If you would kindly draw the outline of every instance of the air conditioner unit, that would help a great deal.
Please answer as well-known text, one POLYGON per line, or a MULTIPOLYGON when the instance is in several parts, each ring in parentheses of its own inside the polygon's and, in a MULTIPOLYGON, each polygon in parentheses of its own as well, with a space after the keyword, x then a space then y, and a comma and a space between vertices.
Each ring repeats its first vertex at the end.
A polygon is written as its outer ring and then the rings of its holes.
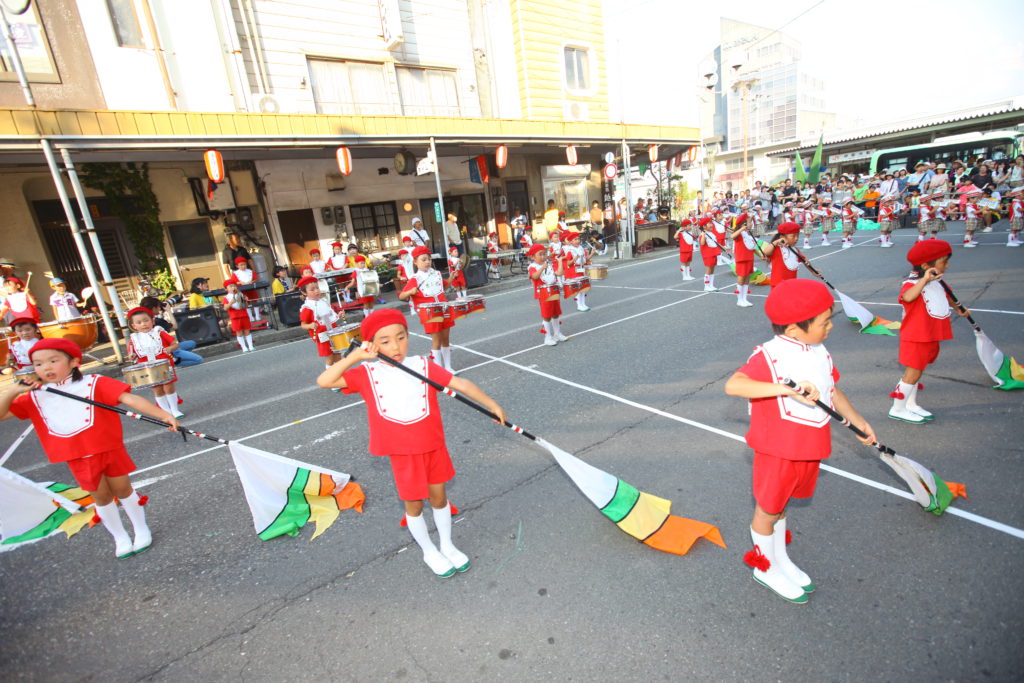
POLYGON ((563 118, 567 121, 585 121, 589 120, 589 107, 588 103, 582 102, 566 102, 564 105, 564 111, 563 118))
POLYGON ((255 93, 250 93, 250 100, 252 107, 252 113, 276 114, 281 113, 294 113, 297 108, 294 103, 288 98, 279 94, 255 93))

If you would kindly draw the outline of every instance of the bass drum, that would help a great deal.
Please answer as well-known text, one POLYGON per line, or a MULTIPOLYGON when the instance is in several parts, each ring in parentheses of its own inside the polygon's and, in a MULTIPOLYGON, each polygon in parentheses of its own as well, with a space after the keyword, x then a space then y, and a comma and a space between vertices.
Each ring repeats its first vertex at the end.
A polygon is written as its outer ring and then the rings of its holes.
POLYGON ((98 321, 94 315, 89 314, 82 317, 63 321, 40 324, 39 329, 43 338, 63 338, 73 342, 83 351, 87 350, 97 342, 98 334, 98 321))

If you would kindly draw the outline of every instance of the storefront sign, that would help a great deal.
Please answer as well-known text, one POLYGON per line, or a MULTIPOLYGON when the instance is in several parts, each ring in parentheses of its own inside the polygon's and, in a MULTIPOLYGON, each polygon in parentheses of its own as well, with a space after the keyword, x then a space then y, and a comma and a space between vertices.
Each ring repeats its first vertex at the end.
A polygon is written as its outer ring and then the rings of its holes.
POLYGON ((438 224, 442 223, 442 217, 441 206, 439 202, 435 201, 434 204, 434 211, 435 219, 438 224))
POLYGON ((829 164, 834 164, 844 162, 870 159, 871 157, 877 150, 864 150, 862 151, 851 152, 839 154, 830 155, 827 160, 829 164))

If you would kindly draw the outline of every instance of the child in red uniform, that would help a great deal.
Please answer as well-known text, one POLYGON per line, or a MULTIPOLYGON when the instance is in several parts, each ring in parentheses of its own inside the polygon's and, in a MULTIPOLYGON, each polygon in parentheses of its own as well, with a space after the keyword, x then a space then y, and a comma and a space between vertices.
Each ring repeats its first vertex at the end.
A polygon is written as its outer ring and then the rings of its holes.
MULTIPOLYGON (((235 260, 236 267, 233 274, 239 286, 253 283, 256 279, 256 273, 251 269, 247 267, 248 261, 245 257, 238 256, 235 260)), ((252 322, 261 320, 261 307, 258 301, 258 295, 255 288, 241 291, 248 301, 248 313, 252 322)))
POLYGON ((718 259, 723 250, 724 237, 720 237, 719 233, 714 228, 710 230, 706 229, 714 223, 710 217, 706 216, 698 220, 697 226, 700 230, 699 245, 702 260, 705 266, 704 291, 715 291, 714 280, 714 274, 718 259))
POLYGON ((743 558, 753 568, 753 578, 791 602, 804 603, 815 587, 810 578, 789 559, 786 549, 786 507, 791 498, 812 498, 821 461, 831 455, 830 417, 813 403, 815 398, 830 406, 867 434, 865 445, 875 441, 873 430, 836 385, 840 376, 823 344, 830 331, 833 299, 825 284, 811 280, 787 280, 771 291, 764 305, 776 337, 757 347, 746 363, 726 382, 725 393, 750 400, 750 427, 745 439, 754 452, 752 483, 756 504, 750 532, 754 549, 743 558), (789 378, 810 394, 807 399, 781 382, 789 378))
POLYGON ((456 298, 465 298, 467 295, 467 285, 461 261, 457 247, 452 246, 449 250, 448 256, 449 276, 449 286, 454 289, 456 298))
POLYGON ((404 316, 394 309, 381 309, 364 319, 360 328, 365 343, 340 362, 325 370, 318 379, 318 385, 328 388, 339 388, 346 393, 359 393, 365 401, 369 425, 369 450, 372 455, 389 457, 399 498, 404 502, 407 527, 423 553, 423 560, 437 576, 445 578, 470 569, 470 559, 453 545, 451 510, 446 494, 446 483, 452 479, 455 473, 447 448, 435 389, 384 362, 358 363, 376 359, 378 351, 429 378, 484 405, 503 421, 505 417, 504 409, 468 379, 459 378, 422 356, 407 356, 409 336, 404 316), (422 512, 425 497, 430 502, 440 543, 436 547, 430 537, 422 512))
POLYGON ((783 281, 796 278, 799 262, 795 248, 800 228, 795 222, 784 222, 778 226, 778 231, 769 244, 763 246, 761 250, 763 257, 771 262, 770 287, 774 288, 783 281))
POLYGON ((539 302, 545 337, 544 344, 550 346, 556 345, 558 341, 569 341, 561 332, 559 318, 562 313, 560 302, 561 289, 552 290, 560 297, 548 302, 547 295, 541 293, 540 285, 556 285, 563 272, 563 262, 560 258, 552 263, 549 259, 544 246, 540 244, 533 244, 526 254, 532 261, 529 267, 528 274, 533 283, 534 291, 534 296, 539 302))
POLYGON ((4 283, 6 293, 0 308, 0 320, 9 314, 14 318, 31 318, 38 324, 41 320, 41 314, 37 306, 37 302, 34 296, 28 291, 23 291, 24 283, 18 278, 12 276, 7 278, 4 283))
POLYGON ((247 300, 238 289, 238 279, 233 276, 223 282, 223 288, 227 290, 222 300, 222 306, 228 313, 232 331, 235 333, 237 342, 243 352, 254 351, 251 330, 251 323, 249 315, 246 310, 247 300))
MULTIPOLYGON (((124 446, 120 420, 116 413, 81 402, 40 391, 28 393, 41 384, 24 385, 16 382, 0 399, 0 420, 16 417, 21 420, 30 419, 50 462, 66 462, 80 487, 91 494, 101 521, 115 540, 115 553, 118 558, 126 558, 147 550, 153 540, 142 505, 147 501, 134 491, 128 475, 136 469, 124 446), (125 532, 117 507, 119 499, 133 526, 134 540, 125 532)), ((178 426, 176 419, 165 410, 131 393, 130 385, 99 374, 83 377, 79 369, 82 353, 76 344, 65 339, 46 339, 36 343, 30 352, 36 373, 42 383, 65 392, 112 406, 122 403, 132 410, 169 423, 174 431, 178 426)))
POLYGON ((304 277, 298 283, 298 288, 305 298, 300 310, 299 318, 301 327, 307 331, 316 346, 319 357, 324 358, 327 368, 340 359, 340 354, 334 351, 329 340, 329 332, 338 326, 339 317, 334 311, 327 296, 321 291, 318 280, 313 277, 304 277))
POLYGON ((750 234, 748 214, 744 213, 735 218, 731 235, 735 260, 735 270, 737 278, 738 291, 737 306, 742 307, 750 307, 754 305, 748 299, 750 277, 753 271, 754 255, 757 248, 756 239, 750 234))
MULTIPOLYGON (((564 280, 573 279, 582 277, 586 275, 587 253, 581 244, 581 234, 576 232, 564 231, 562 235, 563 270, 564 280)), ((581 291, 574 296, 577 310, 581 312, 587 312, 591 310, 586 302, 587 292, 581 291)))
MULTIPOLYGON (((38 341, 41 337, 36 321, 30 318, 16 318, 10 323, 16 338, 9 341, 9 347, 8 366, 13 369, 22 369, 31 366, 30 350, 38 341)), ((6 370, 3 374, 9 374, 11 370, 6 370)))
MULTIPOLYGON (((501 251, 498 241, 498 236, 496 232, 491 232, 488 236, 488 242, 485 249, 489 253, 495 253, 501 251)), ((488 272, 488 276, 498 280, 501 280, 500 269, 500 261, 497 259, 489 259, 488 272)))
POLYGON ((327 262, 322 259, 320 250, 316 248, 309 250, 309 252, 311 259, 309 266, 312 270, 313 274, 318 274, 327 270, 327 262))
MULTIPOLYGON (((941 342, 953 338, 950 319, 951 306, 944 289, 938 281, 947 270, 952 251, 951 245, 943 240, 931 239, 916 242, 906 255, 913 268, 910 276, 902 283, 899 300, 903 307, 903 317, 900 330, 899 363, 904 366, 904 373, 896 388, 890 395, 894 400, 888 415, 894 419, 920 424, 933 419, 933 415, 918 405, 916 399, 920 379, 925 368, 936 360, 941 342)), ((968 315, 966 309, 959 315, 968 315)))
POLYGON ((371 264, 369 259, 363 255, 359 254, 356 245, 349 245, 348 262, 348 267, 352 268, 356 271, 351 274, 351 279, 346 288, 351 292, 350 296, 357 299, 362 305, 362 313, 365 318, 373 309, 375 298, 373 295, 365 296, 360 296, 358 289, 359 285, 364 273, 368 272, 371 268, 371 264))
MULTIPOLYGON (((408 247, 401 249, 398 253, 398 262, 396 266, 396 291, 401 292, 415 271, 415 267, 411 255, 412 247, 408 247)), ((410 301, 410 312, 413 316, 416 313, 414 304, 410 301)), ((411 244, 411 239, 407 236, 404 240, 408 240, 407 244, 411 244)))
POLYGON ((176 418, 185 417, 178 407, 178 398, 175 387, 177 380, 172 353, 180 346, 175 338, 155 325, 152 312, 145 307, 136 307, 128 312, 126 316, 130 327, 135 331, 130 335, 127 345, 128 356, 133 363, 165 360, 169 363, 172 380, 167 383, 153 386, 155 401, 159 406, 176 418))
POLYGON ((692 231, 692 220, 685 219, 680 223, 680 227, 674 237, 679 241, 679 249, 680 269, 683 281, 690 281, 695 279, 692 275, 691 266, 695 241, 692 231))
POLYGON ((417 269, 398 297, 402 300, 412 300, 416 307, 425 332, 431 336, 432 346, 431 360, 438 359, 446 370, 452 373, 450 338, 450 329, 455 325, 450 307, 445 306, 441 322, 427 322, 431 314, 422 306, 429 303, 448 302, 444 292, 446 284, 440 272, 433 268, 431 253, 427 247, 420 246, 413 250, 414 263, 417 269))

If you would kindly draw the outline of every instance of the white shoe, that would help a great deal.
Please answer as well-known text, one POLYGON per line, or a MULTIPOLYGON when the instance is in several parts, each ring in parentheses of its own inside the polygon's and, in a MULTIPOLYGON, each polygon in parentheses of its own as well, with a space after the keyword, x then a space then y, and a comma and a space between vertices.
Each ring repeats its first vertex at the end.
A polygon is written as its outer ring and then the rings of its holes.
POLYGON ((456 569, 452 562, 439 551, 435 547, 432 550, 424 552, 423 558, 425 562, 436 575, 441 578, 448 578, 452 576, 456 573, 456 569))
POLYGON ((748 301, 744 299, 738 299, 736 305, 739 307, 751 307, 754 305, 748 301))
POLYGON ((831 246, 831 244, 827 239, 823 239, 821 245, 822 246, 831 246))
POLYGON ((907 395, 906 398, 906 409, 928 421, 934 420, 934 415, 918 405, 916 400, 919 389, 919 385, 914 385, 907 395))
POLYGON ((682 278, 685 281, 691 281, 697 279, 692 276, 684 274, 682 278))
POLYGON ((715 290, 714 286, 708 283, 705 283, 703 291, 707 292, 711 292, 715 291, 715 290))
POLYGON ((895 401, 895 403, 901 403, 901 406, 894 405, 888 413, 888 417, 894 419, 903 421, 914 424, 926 424, 925 418, 911 411, 907 408, 905 399, 895 401))
POLYGON ((553 346, 557 345, 557 340, 553 336, 549 335, 545 335, 544 344, 548 346, 553 346))
POLYGON ((786 519, 782 518, 776 522, 773 535, 775 554, 775 564, 790 581, 801 587, 805 593, 814 592, 815 587, 809 576, 791 561, 788 555, 786 547, 786 519))
POLYGON ((843 249, 847 249, 852 247, 852 244, 847 242, 844 242, 841 248, 843 249))
POLYGON ((745 555, 744 561, 753 568, 752 576, 754 580, 770 589, 788 601, 799 604, 807 603, 808 598, 803 588, 790 580, 776 564, 774 537, 758 534, 751 529, 750 533, 755 547, 745 555))
POLYGON ((982 231, 982 232, 987 233, 994 231, 993 230, 992 226, 986 226, 982 231))
POLYGON ((974 241, 969 241, 971 242, 967 242, 963 243, 963 247, 966 248, 972 248, 977 247, 978 243, 974 241))
POLYGON ((138 554, 149 549, 152 543, 152 538, 151 531, 147 528, 145 528, 140 531, 136 531, 135 538, 132 547, 132 554, 138 554))
POLYGON ((449 562, 450 562, 457 572, 461 573, 470 569, 470 562, 469 557, 452 545, 448 548, 441 548, 440 551, 449 562))
POLYGON ((591 308, 586 306, 582 307, 578 307, 578 311, 581 312, 586 312, 591 310, 591 308))
POLYGON ((126 533, 122 538, 115 539, 116 544, 115 549, 115 554, 118 559, 124 559, 131 556, 133 553, 133 543, 131 538, 126 533))
POLYGON ((1020 247, 1022 243, 1018 241, 1011 241, 1006 244, 1006 247, 1020 247))
POLYGON ((554 335, 554 339, 561 342, 564 342, 570 340, 565 335, 561 333, 560 329, 556 327, 554 335))
POLYGON ((175 410, 173 414, 174 419, 184 418, 185 416, 186 415, 179 410, 175 410))

